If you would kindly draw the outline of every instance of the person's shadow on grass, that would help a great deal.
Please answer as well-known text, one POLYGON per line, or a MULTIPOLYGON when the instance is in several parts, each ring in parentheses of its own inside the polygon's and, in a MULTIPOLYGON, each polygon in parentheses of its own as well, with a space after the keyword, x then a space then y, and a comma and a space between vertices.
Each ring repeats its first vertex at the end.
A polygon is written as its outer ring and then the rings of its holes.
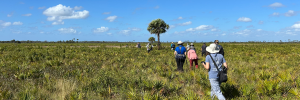
POLYGON ((238 90, 234 85, 227 83, 223 83, 221 86, 222 92, 223 90, 223 96, 224 94, 225 98, 230 99, 234 99, 232 98, 239 97, 240 96, 240 92, 238 90))

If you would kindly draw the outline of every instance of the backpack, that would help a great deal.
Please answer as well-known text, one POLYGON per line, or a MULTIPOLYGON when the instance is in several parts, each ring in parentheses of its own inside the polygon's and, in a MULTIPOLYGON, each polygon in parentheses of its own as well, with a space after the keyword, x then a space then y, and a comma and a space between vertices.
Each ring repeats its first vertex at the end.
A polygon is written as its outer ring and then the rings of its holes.
MULTIPOLYGON (((180 54, 177 53, 175 57, 175 58, 184 59, 186 58, 184 54, 180 54)), ((181 53, 181 47, 179 47, 180 53, 181 53)))

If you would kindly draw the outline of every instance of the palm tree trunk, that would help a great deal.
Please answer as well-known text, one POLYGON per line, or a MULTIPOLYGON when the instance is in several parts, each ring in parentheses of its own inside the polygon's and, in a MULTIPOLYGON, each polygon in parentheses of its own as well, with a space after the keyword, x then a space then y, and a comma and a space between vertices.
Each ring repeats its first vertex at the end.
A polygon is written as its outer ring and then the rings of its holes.
POLYGON ((158 50, 160 50, 160 34, 157 34, 158 38, 158 50))

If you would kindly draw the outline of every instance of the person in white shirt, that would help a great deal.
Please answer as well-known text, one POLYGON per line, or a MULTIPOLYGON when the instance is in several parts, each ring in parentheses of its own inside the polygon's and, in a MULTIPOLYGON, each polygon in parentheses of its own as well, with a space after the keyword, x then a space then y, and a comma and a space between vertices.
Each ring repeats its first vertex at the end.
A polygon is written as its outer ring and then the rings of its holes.
POLYGON ((152 49, 153 45, 150 44, 152 43, 148 43, 146 47, 147 47, 148 54, 152 49))

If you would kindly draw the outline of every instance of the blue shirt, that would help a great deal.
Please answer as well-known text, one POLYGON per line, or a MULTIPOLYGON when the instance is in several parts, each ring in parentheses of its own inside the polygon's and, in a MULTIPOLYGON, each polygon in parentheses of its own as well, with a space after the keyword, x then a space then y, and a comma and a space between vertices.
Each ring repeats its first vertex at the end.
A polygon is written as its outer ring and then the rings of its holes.
POLYGON ((185 51, 186 53, 186 48, 184 46, 180 45, 179 46, 175 48, 175 50, 177 53, 178 54, 184 54, 185 51), (181 51, 180 53, 180 48, 178 47, 181 47, 181 51))
MULTIPOLYGON (((217 73, 218 75, 218 71, 213 62, 210 56, 208 55, 207 54, 205 62, 208 62, 209 64, 209 70, 208 75, 209 73, 209 79, 214 79, 218 78, 217 73)), ((224 55, 218 54, 214 54, 216 53, 212 54, 211 55, 216 63, 220 71, 222 70, 222 64, 226 62, 223 56, 224 55)))

